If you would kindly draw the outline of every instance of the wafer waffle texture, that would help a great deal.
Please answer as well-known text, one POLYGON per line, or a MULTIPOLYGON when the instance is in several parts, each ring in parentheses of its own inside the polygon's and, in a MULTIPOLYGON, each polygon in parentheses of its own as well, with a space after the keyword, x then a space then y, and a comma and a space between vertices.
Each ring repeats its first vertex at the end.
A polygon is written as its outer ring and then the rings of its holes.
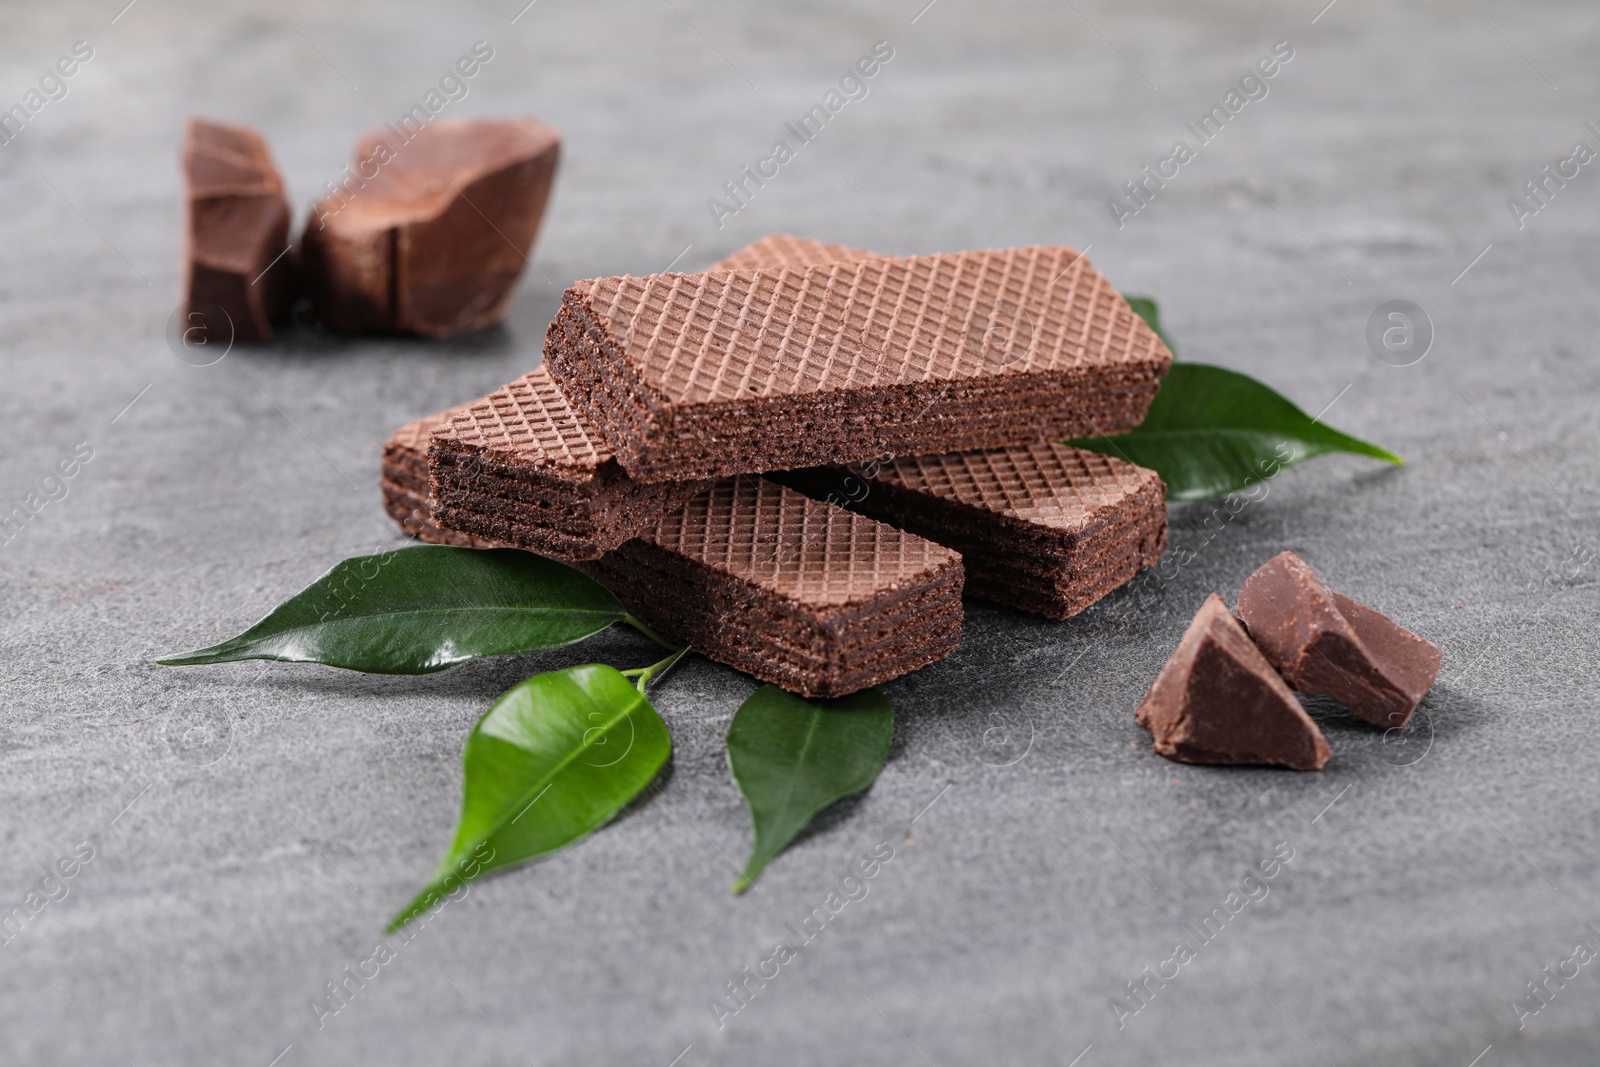
POLYGON ((568 289, 546 342, 546 363, 566 394, 606 438, 631 476, 650 481, 850 461, 881 453, 930 454, 1126 430, 1139 422, 1172 358, 1163 343, 1088 261, 1069 247, 1039 247, 897 259, 878 257, 802 267, 592 279, 568 289))
POLYGON ((570 561, 595 558, 633 536, 700 490, 700 482, 638 484, 622 471, 608 445, 568 403, 542 366, 481 399, 458 409, 432 432, 428 462, 434 517, 444 527, 570 561))
POLYGON ((841 262, 852 262, 881 257, 874 253, 839 244, 832 244, 785 234, 772 234, 757 240, 714 264, 709 270, 732 271, 802 267, 841 262))
MULTIPOLYGON (((632 485, 617 463, 608 443, 568 402, 543 367, 485 397, 422 421, 437 429, 430 466, 437 528, 452 530, 452 535, 526 548, 569 560, 593 558, 615 546, 696 493, 703 483, 632 485)), ((734 262, 756 267, 828 262, 848 257, 867 258, 871 253, 787 235, 772 235, 745 247, 712 269, 721 269, 734 262)), ((428 485, 424 482, 421 506, 413 498, 403 502, 408 514, 427 512, 428 485)), ((411 527, 422 528, 422 519, 412 518, 411 527)))
POLYGON ((434 519, 430 502, 427 451, 430 436, 433 430, 471 405, 465 404, 415 420, 397 429, 383 446, 380 483, 385 510, 402 531, 425 542, 468 547, 503 547, 497 543, 440 526, 434 519))
POLYGON ((961 638, 963 570, 960 554, 912 534, 821 502, 757 476, 743 475, 716 480, 682 507, 602 559, 578 565, 608 586, 636 616, 665 636, 739 670, 807 696, 838 697, 897 677, 953 652, 961 638))
POLYGON ((968 593, 1049 617, 1065 618, 1078 613, 1159 560, 1166 545, 1165 486, 1156 473, 1116 458, 1049 442, 974 452, 900 458, 850 467, 829 467, 780 473, 773 476, 808 493, 926 537, 959 551, 966 562, 968 593))
MULTIPOLYGON (((574 549, 590 558, 594 553, 554 530, 555 515, 516 513, 518 477, 544 489, 616 481, 611 447, 573 409, 541 367, 485 397, 415 420, 396 430, 384 447, 382 486, 386 510, 404 532, 435 544, 494 545, 548 549, 569 557, 574 549), (440 429, 440 458, 434 467, 443 483, 447 519, 477 533, 440 526, 430 500, 429 437, 440 429), (497 495, 515 517, 495 515, 497 495), (481 494, 468 491, 475 474, 481 494), (452 425, 457 416, 464 416, 460 433, 452 425)), ((732 264, 753 267, 788 266, 866 257, 873 253, 775 233, 746 246, 711 269, 724 269, 732 264)), ((617 542, 638 531, 632 525, 617 542)), ((548 501, 539 493, 533 506, 548 501)))

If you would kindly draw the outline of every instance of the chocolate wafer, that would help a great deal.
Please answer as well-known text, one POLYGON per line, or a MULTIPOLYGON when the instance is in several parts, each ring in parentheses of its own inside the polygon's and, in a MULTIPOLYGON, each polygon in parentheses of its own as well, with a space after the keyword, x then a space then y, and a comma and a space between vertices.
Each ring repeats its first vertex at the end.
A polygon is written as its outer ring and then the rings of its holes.
POLYGON ((564 392, 610 443, 624 469, 641 481, 658 481, 854 461, 880 454, 913 455, 975 450, 1050 439, 1121 432, 1138 424, 1172 358, 1162 342, 1082 255, 1064 246, 893 259, 877 258, 804 267, 592 279, 570 287, 546 338, 546 364, 564 392))
POLYGON ((640 484, 626 475, 606 443, 567 402, 543 366, 479 400, 456 410, 451 419, 435 428, 427 457, 434 519, 444 528, 570 561, 596 558, 652 525, 664 514, 685 502, 703 487, 699 482, 640 484))
POLYGON ((406 533, 426 542, 467 547, 499 547, 498 543, 442 527, 433 518, 429 495, 427 452, 430 433, 472 405, 468 403, 429 415, 402 426, 392 434, 383 447, 380 483, 385 509, 398 526, 406 533))
POLYGON ((813 239, 796 237, 786 234, 772 234, 753 242, 713 265, 710 270, 731 271, 801 267, 839 262, 849 262, 878 258, 877 254, 843 245, 825 243, 813 239))
POLYGON ((964 556, 967 593, 1057 619, 1076 614, 1160 559, 1166 544, 1165 486, 1156 473, 1118 459, 1050 442, 965 453, 896 458, 883 462, 773 473, 771 477, 820 499, 835 503, 955 549, 964 556))
MULTIPOLYGON (((418 426, 443 427, 431 472, 441 506, 429 502, 428 472, 424 470, 419 494, 385 486, 386 500, 395 499, 391 512, 407 531, 430 540, 433 533, 474 543, 510 544, 570 560, 592 558, 621 543, 694 495, 704 483, 640 485, 631 481, 618 465, 604 438, 568 403, 543 367, 489 396, 403 428, 391 442, 415 439, 418 426), (459 431, 449 423, 472 410, 459 431), (435 506, 446 526, 433 522, 435 506)), ((870 253, 786 235, 771 235, 743 248, 712 269, 736 262, 753 267, 770 267, 868 257, 870 253)), ((425 432, 419 445, 425 456, 429 445, 425 432)))
POLYGON ((184 331, 205 330, 208 341, 225 348, 229 341, 253 342, 271 338, 273 321, 283 316, 295 292, 294 262, 287 252, 290 212, 282 181, 262 136, 251 128, 190 119, 181 156, 187 185, 188 217, 185 258, 186 300, 184 331))
POLYGON ((808 696, 840 696, 887 681, 947 655, 960 644, 963 563, 957 553, 919 537, 803 495, 764 478, 746 475, 720 479, 645 533, 594 562, 579 565, 609 587, 638 618, 663 635, 755 677, 808 696))

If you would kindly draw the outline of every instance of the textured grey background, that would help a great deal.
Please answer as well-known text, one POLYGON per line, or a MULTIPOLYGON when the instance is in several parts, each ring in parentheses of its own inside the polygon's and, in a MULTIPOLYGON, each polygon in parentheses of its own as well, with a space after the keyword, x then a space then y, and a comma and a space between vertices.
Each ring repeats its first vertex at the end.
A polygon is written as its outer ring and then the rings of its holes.
POLYGON ((1584 940, 1597 945, 1595 689, 1596 273, 1600 209, 1591 165, 1519 232, 1505 201, 1600 119, 1594 5, 1477 0, 1253 2, 737 5, 693 0, 594 5, 555 0, 467 3, 188 2, 9 3, 0 14, 0 98, 9 105, 77 38, 92 40, 96 58, 0 155, 1 511, 85 440, 95 458, 0 554, 3 601, 0 912, 23 905, 48 867, 88 839, 97 854, 0 952, 0 1061, 23 1064, 670 1064, 1377 1064, 1592 1064, 1600 1052, 1600 971, 1592 963, 1519 1032, 1510 1002, 1584 940), (492 697, 529 673, 592 658, 643 664, 650 649, 621 632, 557 654, 400 680, 289 666, 158 669, 151 658, 232 634, 341 557, 395 543, 375 489, 380 442, 400 422, 482 393, 532 367, 561 286, 579 276, 700 266, 774 229, 899 253, 1042 242, 1082 245, 1123 290, 1159 295, 1183 354, 1256 373, 1331 422, 1399 450, 1405 469, 1334 457, 1291 471, 1229 523, 1203 528, 1206 507, 1174 507, 1173 541, 1198 553, 1172 580, 1058 625, 973 603, 959 653, 889 687, 900 717, 893 755, 878 784, 781 857, 746 898, 726 893, 749 838, 720 739, 750 680, 700 659, 683 665, 657 693, 678 747, 664 790, 576 849, 481 885, 430 923, 320 1030, 308 999, 373 952, 383 922, 432 869, 456 814, 461 739, 492 697), (357 133, 403 112, 477 38, 497 51, 454 114, 534 111, 566 132, 565 159, 532 273, 507 327, 447 344, 293 336, 200 370, 175 360, 162 334, 177 297, 180 127, 193 111, 262 128, 301 206, 344 162, 357 133), (1336 757, 1321 775, 1181 767, 1153 757, 1131 711, 1198 603, 1291 546, 1337 585, 1438 641, 1446 666, 1416 731, 1392 738, 1319 707, 1336 757), (880 76, 723 230, 704 201, 881 38, 896 49, 880 76), (1120 232, 1105 202, 1281 38, 1296 55, 1257 101, 1120 232), (871 887, 721 1030, 709 1003, 882 840, 898 850, 871 887), (1110 1003, 1282 841, 1296 851, 1283 873, 1119 1032, 1110 1003), (1393 297, 1420 302, 1438 329, 1429 357, 1403 370, 1378 362, 1362 340, 1369 313, 1393 297))

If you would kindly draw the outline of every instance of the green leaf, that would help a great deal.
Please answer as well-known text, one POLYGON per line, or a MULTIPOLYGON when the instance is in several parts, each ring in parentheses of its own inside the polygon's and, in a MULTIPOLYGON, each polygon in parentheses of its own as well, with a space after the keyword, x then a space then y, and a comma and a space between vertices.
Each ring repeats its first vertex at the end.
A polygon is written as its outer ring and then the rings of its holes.
POLYGON ((1173 363, 1141 425, 1122 435, 1073 440, 1071 445, 1122 458, 1158 472, 1166 484, 1169 500, 1204 499, 1243 489, 1287 467, 1321 454, 1338 451, 1368 456, 1396 464, 1404 462, 1397 454, 1314 421, 1284 396, 1248 376, 1219 367, 1196 363, 1173 363))
POLYGON ((1145 321, 1167 346, 1176 359, 1177 349, 1162 327, 1159 308, 1155 300, 1149 297, 1124 295, 1124 299, 1137 314, 1145 321))
POLYGON ((535 652, 576 642, 627 617, 619 601, 598 583, 570 567, 518 549, 480 550, 423 544, 345 560, 240 635, 217 645, 157 661, 165 665, 193 665, 255 659, 318 663, 372 673, 415 674, 434 672, 476 657, 535 652))
POLYGON ((806 700, 769 683, 746 700, 732 720, 726 742, 730 769, 747 802, 754 829, 754 844, 744 872, 732 888, 738 894, 754 882, 769 861, 786 847, 815 814, 842 798, 870 787, 885 763, 893 730, 893 709, 888 699, 875 689, 832 700, 806 700))
POLYGON ((666 726, 645 696, 621 673, 608 665, 589 664, 534 676, 510 689, 494 702, 468 737, 464 752, 464 796, 453 844, 425 888, 386 928, 391 933, 470 879, 545 855, 573 842, 602 826, 653 780, 672 749, 666 726))

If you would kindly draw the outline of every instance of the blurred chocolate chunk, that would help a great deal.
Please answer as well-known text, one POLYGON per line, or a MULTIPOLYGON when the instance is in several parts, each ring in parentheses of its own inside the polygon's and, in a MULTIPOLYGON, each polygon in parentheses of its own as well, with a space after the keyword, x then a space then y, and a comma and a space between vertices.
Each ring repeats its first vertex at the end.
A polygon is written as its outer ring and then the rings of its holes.
POLYGON ((1278 765, 1298 770, 1319 770, 1327 763, 1331 752, 1321 732, 1218 595, 1209 595, 1136 711, 1137 723, 1153 735, 1155 752, 1170 759, 1186 763, 1278 765))
POLYGON ((500 323, 508 314, 521 273, 529 262, 558 161, 560 133, 531 117, 508 119, 436 119, 414 130, 405 122, 368 133, 359 142, 354 160, 314 208, 302 240, 309 293, 315 316, 329 329, 344 332, 399 332, 441 337, 500 323))
POLYGON ((287 251, 290 213, 282 181, 261 135, 248 127, 226 125, 196 118, 189 121, 182 156, 187 186, 188 222, 186 245, 186 331, 200 328, 217 340, 260 341, 272 337, 272 323, 283 316, 295 294, 295 263, 287 251))
POLYGON ((1383 727, 1403 727, 1436 678, 1442 659, 1441 649, 1379 613, 1328 588, 1301 558, 1287 550, 1271 559, 1246 580, 1239 596, 1239 613, 1252 638, 1292 688, 1305 693, 1324 695, 1347 704, 1355 715, 1383 727))

